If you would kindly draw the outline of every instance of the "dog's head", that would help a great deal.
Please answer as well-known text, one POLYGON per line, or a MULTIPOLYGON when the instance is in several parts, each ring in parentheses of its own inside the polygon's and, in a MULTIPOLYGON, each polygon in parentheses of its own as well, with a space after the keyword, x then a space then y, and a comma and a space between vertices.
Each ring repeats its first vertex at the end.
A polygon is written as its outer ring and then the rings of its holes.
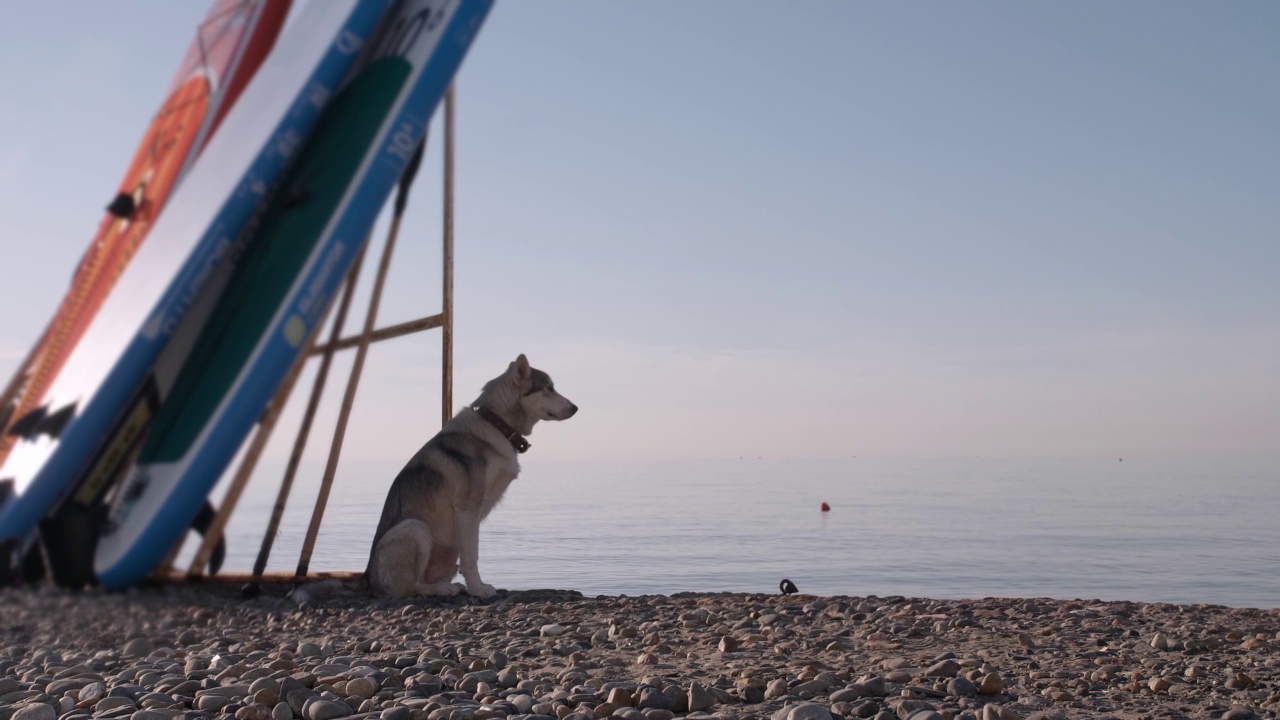
POLYGON ((525 355, 521 353, 516 360, 509 365, 506 375, 516 386, 519 392, 521 407, 529 421, 528 430, 532 430, 532 425, 538 420, 565 420, 571 417, 577 412, 578 408, 575 404, 557 392, 553 382, 548 374, 530 366, 525 355))

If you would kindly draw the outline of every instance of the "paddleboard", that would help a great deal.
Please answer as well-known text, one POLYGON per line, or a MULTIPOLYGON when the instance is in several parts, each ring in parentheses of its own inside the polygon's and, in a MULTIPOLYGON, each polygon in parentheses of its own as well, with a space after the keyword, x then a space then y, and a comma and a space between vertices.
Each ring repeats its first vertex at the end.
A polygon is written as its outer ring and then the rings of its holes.
POLYGON ((231 460, 319 323, 396 182, 421 144, 429 121, 493 4, 491 0, 400 0, 358 71, 343 87, 288 172, 222 296, 168 388, 156 387, 158 409, 98 542, 94 566, 101 584, 115 589, 141 581, 179 537, 231 460))
POLYGON ((73 276, 72 284, 40 341, 17 372, 0 404, 0 424, 6 432, 0 436, 0 465, 15 442, 57 429, 45 400, 50 386, 122 271, 145 238, 168 197, 271 48, 288 12, 291 0, 216 0, 203 20, 166 93, 166 99, 145 132, 106 215, 73 276))
POLYGON ((169 201, 150 233, 51 384, 45 400, 49 417, 58 421, 57 433, 37 432, 34 439, 17 444, 0 470, 0 478, 11 478, 16 492, 0 513, 0 542, 28 543, 38 520, 66 495, 181 321, 225 259, 234 256, 248 233, 244 232, 279 176, 311 130, 388 7, 390 0, 326 0, 307 4, 277 42, 169 201))

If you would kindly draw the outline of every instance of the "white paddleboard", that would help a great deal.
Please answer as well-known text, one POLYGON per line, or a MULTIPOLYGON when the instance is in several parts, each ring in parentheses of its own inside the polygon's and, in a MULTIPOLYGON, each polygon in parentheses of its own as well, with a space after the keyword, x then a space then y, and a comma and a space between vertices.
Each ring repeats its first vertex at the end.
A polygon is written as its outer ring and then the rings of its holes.
POLYGON ((339 93, 283 180, 282 193, 273 200, 223 294, 176 378, 162 381, 160 407, 97 547, 95 566, 99 582, 107 587, 128 586, 145 578, 185 529, 259 417, 319 322, 369 233, 385 201, 424 136, 427 125, 491 7, 493 0, 401 0, 386 22, 363 65, 339 93))
POLYGON ((54 413, 70 407, 70 419, 57 439, 45 436, 17 445, 0 470, 0 478, 12 478, 17 491, 0 512, 0 541, 27 541, 40 518, 65 495, 110 427, 222 260, 234 253, 245 229, 286 164, 304 140, 386 9, 389 0, 326 0, 309 2, 282 36, 173 196, 139 251, 57 377, 47 395, 54 413))

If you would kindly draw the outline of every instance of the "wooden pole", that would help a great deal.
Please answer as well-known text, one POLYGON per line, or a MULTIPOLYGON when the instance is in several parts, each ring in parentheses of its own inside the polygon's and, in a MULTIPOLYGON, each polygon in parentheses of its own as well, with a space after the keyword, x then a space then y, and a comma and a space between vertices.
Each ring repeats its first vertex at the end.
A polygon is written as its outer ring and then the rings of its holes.
MULTIPOLYGON (((257 430, 210 526, 207 530, 188 570, 188 575, 192 577, 202 576, 217 543, 223 536, 227 524, 269 440, 304 366, 309 355, 304 349, 295 362, 259 422, 257 430)), ((314 331, 304 347, 309 348, 314 342, 314 331)))
POLYGON ((327 378, 335 349, 334 343, 341 335, 361 270, 368 242, 359 251, 346 280, 345 286, 330 333, 330 340, 322 356, 313 387, 291 454, 254 567, 253 576, 262 576, 264 572, 303 453, 327 378))
POLYGON ((307 574, 311 556, 332 487, 349 417, 354 401, 372 333, 380 298, 399 227, 400 217, 393 218, 390 232, 380 261, 360 343, 349 376, 348 384, 344 395, 319 493, 305 538, 296 573, 300 577, 307 574))
POLYGON ((443 271, 442 394, 442 425, 447 424, 452 417, 453 335, 453 324, 454 194, 454 150, 455 86, 451 85, 445 94, 444 111, 444 178, 443 217, 443 271))
POLYGON ((345 435, 347 425, 376 321, 377 313, 404 211, 407 206, 408 193, 421 161, 426 141, 425 136, 402 174, 390 228, 376 275, 361 337, 349 376, 348 384, 343 399, 330 448, 329 456, 312 516, 303 545, 295 575, 299 577, 306 577, 312 553, 331 490, 345 435))
MULTIPOLYGON (((370 344, 422 331, 443 326, 443 314, 438 314, 374 330, 370 338, 370 344)), ((360 343, 361 335, 356 335, 315 347, 311 351, 311 355, 322 354, 331 351, 339 351, 355 347, 360 343)))

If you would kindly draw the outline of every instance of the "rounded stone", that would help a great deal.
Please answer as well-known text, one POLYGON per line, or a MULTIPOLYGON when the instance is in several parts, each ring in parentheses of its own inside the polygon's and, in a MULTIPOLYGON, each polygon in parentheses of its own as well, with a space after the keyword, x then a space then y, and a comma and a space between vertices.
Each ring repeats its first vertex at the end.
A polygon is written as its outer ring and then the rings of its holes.
POLYGON ((134 701, 130 697, 114 696, 108 696, 99 700, 95 705, 95 712, 100 714, 123 707, 135 707, 134 701))
POLYGON ((362 698, 371 698, 378 690, 378 685, 373 679, 366 677, 358 677, 348 681, 346 688, 346 692, 350 695, 362 698))
POLYGON ((318 644, 310 642, 301 642, 297 648, 297 655, 301 657, 316 657, 321 655, 321 650, 318 644))
POLYGON ((122 654, 126 656, 145 657, 151 654, 155 649, 150 640, 141 637, 132 639, 125 644, 122 649, 122 654))
POLYGON ((106 695, 106 687, 104 682, 92 682, 82 688, 78 693, 77 697, 80 702, 96 701, 106 695))
POLYGON ((308 704, 307 711, 307 720, 333 720, 337 718, 345 717, 353 714, 352 708, 345 703, 327 700, 317 700, 308 704))
POLYGON ((715 697, 705 688, 700 683, 692 683, 688 691, 688 708, 689 712, 696 712, 706 710, 715 705, 717 701, 715 697))
POLYGON ((756 687, 748 685, 739 690, 739 695, 745 704, 754 704, 764 702, 765 698, 764 691, 756 687))
POLYGON ((803 703, 785 706, 773 714, 772 720, 833 720, 833 716, 826 706, 816 703, 803 703))
POLYGON ((235 713, 234 717, 238 720, 270 720, 272 710, 266 705, 258 702, 254 702, 238 709, 235 713))
POLYGON ((950 680, 947 685, 947 694, 956 697, 971 697, 976 695, 979 689, 968 679, 961 677, 955 677, 950 680))
POLYGON ((862 688, 856 687, 851 687, 838 690, 830 694, 829 699, 833 704, 839 702, 850 702, 859 699, 863 694, 862 688))
POLYGON ((925 672, 925 675, 931 677, 942 677, 946 678, 955 677, 958 673, 960 669, 960 665, 956 661, 949 659, 945 659, 931 665, 925 672))
POLYGON ((232 698, 218 695, 204 695, 196 699, 196 709, 206 712, 215 713, 221 710, 232 702, 232 698))
POLYGON ((58 713, 52 706, 42 703, 33 703, 20 708, 11 715, 11 720, 57 720, 58 713))
POLYGON ((658 688, 646 685, 638 689, 634 700, 635 706, 641 709, 670 710, 672 706, 671 700, 658 688))

